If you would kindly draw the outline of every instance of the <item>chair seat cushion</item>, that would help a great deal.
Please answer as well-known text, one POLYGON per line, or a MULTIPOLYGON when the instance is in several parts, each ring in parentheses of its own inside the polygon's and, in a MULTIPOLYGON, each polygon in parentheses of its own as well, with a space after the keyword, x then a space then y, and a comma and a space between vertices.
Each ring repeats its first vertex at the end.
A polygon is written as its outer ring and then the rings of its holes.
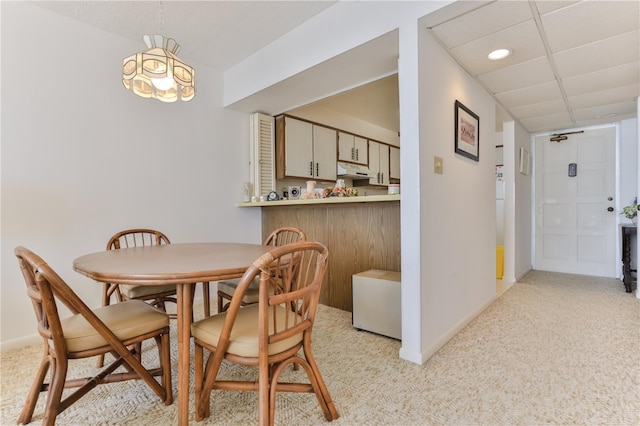
POLYGON ((120 291, 129 299, 135 299, 151 295, 162 293, 176 293, 176 284, 161 285, 145 286, 128 285, 120 284, 120 291))
MULTIPOLYGON (((107 306, 93 310, 97 317, 107 325, 120 340, 125 340, 169 326, 169 316, 165 313, 144 302, 137 300, 131 300, 107 306)), ((71 317, 61 320, 62 327, 67 346, 68 352, 77 352, 101 347, 107 345, 106 341, 88 322, 82 315, 78 314, 71 317)))
MULTIPOLYGON (((253 304, 258 302, 259 298, 259 294, 260 276, 258 275, 253 279, 246 292, 242 300, 243 304, 253 304)), ((218 281, 218 291, 224 293, 231 298, 234 294, 237 289, 240 279, 234 279, 232 280, 218 281)), ((274 294, 272 290, 270 290, 270 294, 274 294)))
MULTIPOLYGON (((230 335, 230 342, 226 352, 243 357, 258 357, 259 352, 258 341, 258 324, 259 304, 253 304, 240 309, 230 335)), ((191 329, 194 337, 212 346, 217 346, 227 313, 225 312, 194 323, 191 329)), ((302 342, 303 333, 299 333, 270 345, 267 351, 269 355, 277 354, 293 347, 302 342)), ((276 313, 278 330, 281 331, 285 322, 286 315, 290 315, 289 324, 300 321, 299 315, 281 306, 276 306, 269 309, 278 309, 276 313)), ((270 334, 273 330, 273 324, 270 320, 270 334)), ((268 318, 273 318, 271 311, 268 318)))

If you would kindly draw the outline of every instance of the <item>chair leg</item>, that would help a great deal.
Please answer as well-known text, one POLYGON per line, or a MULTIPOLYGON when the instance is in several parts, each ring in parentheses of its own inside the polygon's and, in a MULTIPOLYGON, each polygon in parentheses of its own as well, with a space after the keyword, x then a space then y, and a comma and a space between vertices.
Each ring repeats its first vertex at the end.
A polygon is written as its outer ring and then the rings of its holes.
MULTIPOLYGON (((211 388, 205 389, 205 370, 208 375, 210 369, 204 365, 204 348, 200 345, 196 343, 195 346, 194 356, 195 372, 195 387, 196 421, 201 421, 210 416, 210 408, 211 402, 210 400, 211 388)), ((212 364, 215 355, 212 353, 207 361, 207 365, 212 364)), ((215 373, 217 374, 217 369, 215 373)))
POLYGON ((45 347, 44 354, 28 395, 23 408, 17 421, 18 424, 27 424, 31 422, 32 417, 40 393, 42 392, 43 384, 50 366, 51 358, 48 352, 48 347, 45 347))
POLYGON ((96 365, 97 368, 102 368, 104 365, 105 358, 105 354, 101 354, 97 356, 97 360, 96 365))
POLYGON ((311 347, 310 336, 307 334, 304 339, 304 344, 303 346, 305 359, 315 377, 318 389, 323 399, 328 411, 325 411, 325 418, 329 421, 339 418, 339 415, 332 400, 322 377, 320 371, 311 351, 311 347))
POLYGON ((210 307, 210 283, 208 282, 203 282, 202 285, 203 300, 204 306, 204 314, 205 318, 211 316, 210 307))
MULTIPOLYGON (((103 283, 103 295, 102 306, 106 306, 110 305, 111 296, 117 289, 117 285, 107 283, 103 283)), ((97 358, 97 368, 103 368, 105 359, 105 354, 100 354, 97 358)))
POLYGON ((224 298, 218 293, 218 313, 222 313, 223 311, 223 306, 224 298))
POLYGON ((172 389, 171 374, 170 343, 169 333, 165 333, 155 338, 158 347, 160 360, 162 371, 162 385, 165 389, 166 393, 166 397, 164 401, 165 405, 171 405, 173 401, 172 389))
POLYGON ((43 421, 43 426, 54 426, 56 418, 60 410, 60 405, 65 383, 68 366, 68 361, 65 359, 61 360, 51 357, 51 382, 48 391, 47 399, 43 421))
POLYGON ((259 425, 261 426, 274 425, 270 422, 271 416, 269 392, 270 382, 270 368, 266 356, 259 360, 258 370, 258 411, 259 409, 258 417, 259 425))

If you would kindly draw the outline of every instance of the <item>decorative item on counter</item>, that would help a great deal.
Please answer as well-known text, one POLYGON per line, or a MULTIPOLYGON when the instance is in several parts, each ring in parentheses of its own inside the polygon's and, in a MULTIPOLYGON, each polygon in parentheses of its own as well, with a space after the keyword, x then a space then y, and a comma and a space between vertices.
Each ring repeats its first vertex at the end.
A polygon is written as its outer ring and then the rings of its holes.
POLYGON ((400 185, 398 184, 390 184, 388 187, 388 194, 391 195, 395 195, 400 193, 400 185))
POLYGON ((242 188, 242 201, 245 202, 249 202, 251 199, 250 192, 251 194, 251 183, 249 182, 244 182, 242 188))
POLYGON ((320 198, 317 193, 316 195, 315 184, 316 186, 316 181, 307 181, 306 184, 307 184, 306 191, 302 194, 301 198, 304 199, 313 199, 320 198))
POLYGON ((631 219, 634 224, 637 223, 638 215, 637 217, 638 212, 637 197, 635 197, 632 204, 627 206, 623 207, 622 211, 620 214, 624 215, 626 218, 631 219))
POLYGON ((353 197, 358 196, 358 190, 355 188, 334 187, 334 188, 324 188, 323 198, 334 197, 353 197))
POLYGON ((335 187, 338 188, 345 188, 345 183, 344 179, 337 179, 336 182, 335 187))
POLYGON ((299 186, 289 186, 288 189, 288 199, 292 200, 296 200, 300 198, 301 192, 301 187, 299 186))

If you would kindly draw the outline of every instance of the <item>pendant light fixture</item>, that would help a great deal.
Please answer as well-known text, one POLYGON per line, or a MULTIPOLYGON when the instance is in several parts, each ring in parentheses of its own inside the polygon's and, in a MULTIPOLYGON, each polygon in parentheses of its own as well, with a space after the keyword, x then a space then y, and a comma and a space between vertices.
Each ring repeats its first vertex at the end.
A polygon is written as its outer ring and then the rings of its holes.
POLYGON ((141 97, 157 99, 163 102, 175 102, 176 100, 189 101, 195 96, 195 70, 177 57, 176 55, 180 47, 173 39, 158 35, 152 37, 146 34, 143 38, 148 50, 130 56, 124 59, 122 67, 123 83, 125 87, 141 97))

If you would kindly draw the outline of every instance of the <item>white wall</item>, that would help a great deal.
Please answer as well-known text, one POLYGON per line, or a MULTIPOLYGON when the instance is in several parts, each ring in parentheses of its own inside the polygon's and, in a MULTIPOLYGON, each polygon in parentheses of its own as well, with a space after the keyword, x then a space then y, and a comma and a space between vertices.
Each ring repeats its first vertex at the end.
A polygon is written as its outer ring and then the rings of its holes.
MULTIPOLYGON (((618 122, 618 135, 620 140, 618 158, 619 165, 618 170, 619 193, 617 207, 617 211, 621 211, 623 207, 631 204, 633 200, 638 194, 638 175, 637 171, 639 150, 638 149, 638 119, 629 119, 618 122)), ((637 237, 632 237, 631 252, 631 267, 637 270, 637 237)), ((630 221, 620 214, 619 221, 626 224, 630 221)), ((617 259, 621 259, 621 244, 617 244, 618 248, 617 259)), ((617 269, 618 276, 622 278, 622 266, 617 269)))
MULTIPOLYGON (((496 234, 495 215, 495 103, 492 97, 456 63, 422 27, 419 31, 419 59, 420 133, 418 154, 422 172, 420 178, 420 241, 422 330, 422 357, 427 358, 495 299, 495 238, 496 234), (454 100, 459 100, 480 117, 480 144, 479 163, 454 153, 454 100), (444 161, 444 175, 432 173, 434 156, 442 157, 444 161)), ((403 159, 405 158, 407 141, 403 140, 403 159)), ((403 241, 403 268, 405 251, 403 241)))
MULTIPOLYGON (((518 122, 514 122, 514 155, 513 159, 515 180, 514 195, 515 199, 514 208, 515 218, 514 227, 514 273, 515 278, 514 282, 520 279, 528 272, 532 269, 532 232, 533 228, 532 223, 532 209, 533 201, 532 197, 533 189, 533 172, 530 172, 529 175, 524 175, 519 172, 520 163, 519 162, 520 148, 526 149, 533 158, 533 152, 531 134, 524 129, 518 122)), ((533 159, 530 170, 533 170, 533 159)))
POLYGON ((121 59, 144 48, 144 43, 127 40, 23 2, 2 2, 2 128, 1 295, 1 341, 3 349, 19 344, 36 332, 35 318, 12 250, 22 244, 40 255, 92 306, 100 305, 100 286, 72 271, 72 260, 82 254, 103 250, 109 237, 117 231, 131 227, 149 227, 163 230, 174 243, 192 241, 261 241, 260 216, 258 209, 238 209, 234 204, 240 200, 242 181, 248 180, 249 120, 247 114, 222 108, 222 73, 197 64, 197 95, 192 102, 168 104, 140 98, 123 88, 120 72, 121 59))
POLYGON ((637 173, 638 159, 638 119, 629 119, 619 122, 619 132, 620 144, 618 176, 620 184, 619 191, 618 210, 620 211, 625 206, 630 205, 638 193, 637 173))
POLYGON ((515 192, 516 180, 516 169, 517 159, 515 121, 507 121, 503 123, 503 153, 504 163, 503 172, 505 183, 504 206, 504 266, 502 282, 508 285, 516 282, 515 266, 516 246, 516 233, 515 229, 516 215, 516 196, 515 192))

